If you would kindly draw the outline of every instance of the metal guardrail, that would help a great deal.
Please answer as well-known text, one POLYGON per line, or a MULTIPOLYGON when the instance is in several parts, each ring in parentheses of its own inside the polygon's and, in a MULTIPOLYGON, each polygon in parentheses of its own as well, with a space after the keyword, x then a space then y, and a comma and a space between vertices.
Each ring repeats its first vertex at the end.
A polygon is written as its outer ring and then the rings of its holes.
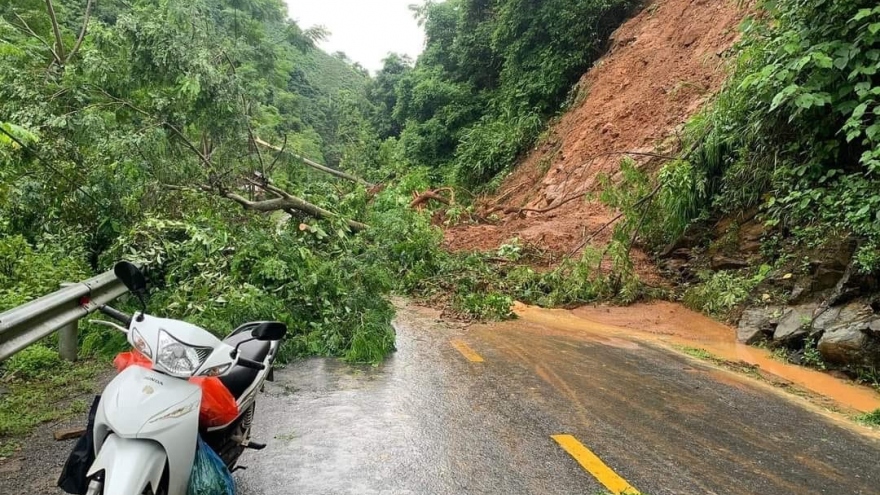
POLYGON ((78 324, 79 320, 94 312, 101 306, 109 303, 127 292, 126 288, 116 277, 112 270, 85 281, 67 285, 60 290, 0 314, 0 361, 4 360, 36 342, 59 330, 59 352, 62 358, 71 361, 76 359, 78 351, 78 324))

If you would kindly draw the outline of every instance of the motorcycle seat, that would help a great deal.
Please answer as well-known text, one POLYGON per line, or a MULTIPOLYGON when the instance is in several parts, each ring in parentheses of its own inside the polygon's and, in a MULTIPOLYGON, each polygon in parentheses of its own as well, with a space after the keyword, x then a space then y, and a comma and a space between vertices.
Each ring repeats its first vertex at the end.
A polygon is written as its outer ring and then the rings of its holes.
MULTIPOLYGON (((238 400, 253 383, 259 374, 259 371, 239 366, 234 366, 227 374, 220 377, 221 381, 237 400, 238 400)), ((269 352, 271 344, 266 341, 261 341, 253 340, 242 344, 239 348, 240 356, 254 361, 263 362, 269 352)), ((225 338, 224 342, 234 347, 243 341, 251 338, 250 332, 241 332, 225 338)))

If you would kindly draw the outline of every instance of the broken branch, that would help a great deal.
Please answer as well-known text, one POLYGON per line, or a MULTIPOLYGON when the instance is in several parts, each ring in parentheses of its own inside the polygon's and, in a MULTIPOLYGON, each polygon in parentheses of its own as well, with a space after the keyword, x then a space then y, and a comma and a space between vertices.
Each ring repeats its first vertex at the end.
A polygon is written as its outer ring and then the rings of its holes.
POLYGON ((322 165, 302 156, 288 150, 286 151, 263 140, 258 137, 254 137, 254 142, 260 145, 278 152, 285 152, 288 154, 301 161, 310 167, 328 174, 353 182, 360 184, 367 187, 372 187, 375 185, 360 178, 338 170, 322 165))
MULTIPOLYGON (((283 197, 259 201, 251 201, 237 194, 227 191, 219 191, 220 195, 241 205, 244 209, 261 212, 285 211, 291 209, 299 211, 318 218, 337 218, 336 214, 285 192, 283 197)), ((368 225, 352 220, 346 220, 349 227, 354 231, 359 232, 367 229, 368 225)))

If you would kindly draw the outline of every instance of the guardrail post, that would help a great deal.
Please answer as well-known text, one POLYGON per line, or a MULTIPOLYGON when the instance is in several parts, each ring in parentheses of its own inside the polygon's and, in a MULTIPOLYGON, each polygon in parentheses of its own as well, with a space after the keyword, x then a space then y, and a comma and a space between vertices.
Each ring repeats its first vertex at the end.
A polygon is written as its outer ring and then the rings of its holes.
POLYGON ((73 322, 64 326, 59 329, 59 353, 62 359, 69 361, 76 361, 78 354, 78 321, 73 322))
MULTIPOLYGON (((73 362, 77 360, 78 354, 78 319, 69 324, 60 327, 58 331, 59 343, 59 355, 64 360, 73 362)), ((62 289, 76 284, 68 282, 64 282, 60 284, 62 289)))

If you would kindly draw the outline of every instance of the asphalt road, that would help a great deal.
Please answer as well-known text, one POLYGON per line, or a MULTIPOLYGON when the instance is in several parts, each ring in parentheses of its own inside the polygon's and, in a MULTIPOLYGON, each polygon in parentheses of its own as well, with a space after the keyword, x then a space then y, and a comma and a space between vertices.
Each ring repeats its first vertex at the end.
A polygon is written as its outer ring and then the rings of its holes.
POLYGON ((466 329, 437 322, 429 313, 410 308, 402 310, 397 321, 399 351, 386 363, 377 367, 354 367, 330 360, 315 359, 297 363, 280 372, 259 403, 255 427, 257 439, 269 443, 264 451, 246 453, 241 462, 249 468, 236 474, 240 495, 341 494, 596 494, 631 487, 634 494, 875 494, 880 493, 880 444, 875 435, 814 411, 757 383, 665 350, 633 341, 571 336, 526 322, 466 329), (587 467, 562 447, 564 443, 587 467))
MULTIPOLYGON (((235 473, 239 495, 526 494, 590 495, 625 491, 655 495, 880 494, 880 442, 876 434, 809 407, 764 384, 637 340, 566 331, 527 321, 471 327, 440 322, 433 312, 410 307, 401 309, 397 320, 398 352, 380 367, 350 366, 334 360, 315 359, 299 362, 280 371, 258 402, 254 439, 268 443, 266 450, 246 452, 240 462, 249 469, 235 473)), ((45 425, 25 444, 21 453, 0 464, 0 495, 60 494, 53 484, 71 444, 51 440, 52 425, 45 425)))

